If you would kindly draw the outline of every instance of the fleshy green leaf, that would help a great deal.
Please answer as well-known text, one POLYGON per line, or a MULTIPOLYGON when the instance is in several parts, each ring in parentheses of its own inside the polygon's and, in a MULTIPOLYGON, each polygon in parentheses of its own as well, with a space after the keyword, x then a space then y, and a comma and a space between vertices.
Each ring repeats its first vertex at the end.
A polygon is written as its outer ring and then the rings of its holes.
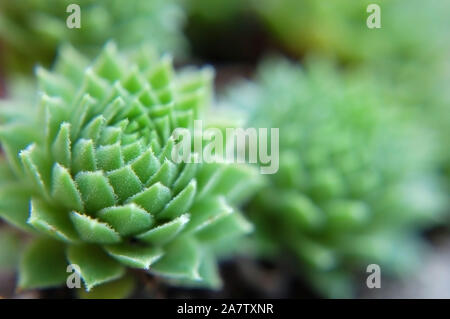
POLYGON ((207 224, 200 230, 196 233, 196 237, 204 241, 214 241, 230 239, 250 233, 253 229, 253 225, 248 221, 238 212, 234 212, 234 213, 226 215, 221 216, 217 218, 212 222, 207 224))
POLYGON ((66 271, 67 263, 65 256, 65 248, 62 243, 49 239, 38 239, 31 243, 24 253, 19 269, 19 288, 23 289, 46 288, 58 286, 64 283, 68 275, 66 271))
POLYGON ((256 169, 247 165, 239 164, 228 164, 224 169, 223 173, 220 175, 220 179, 210 191, 213 194, 217 194, 225 197, 229 203, 240 203, 249 198, 262 183, 261 178, 256 169))
POLYGON ((109 181, 118 197, 118 198, 121 203, 133 195, 139 193, 142 189, 142 185, 138 177, 134 172, 130 166, 125 166, 107 174, 109 181))
MULTIPOLYGON (((99 140, 99 144, 110 148, 115 145, 119 143, 122 137, 122 129, 119 127, 110 126, 105 128, 102 132, 99 140)), ((101 158, 104 159, 107 164, 114 164, 114 162, 112 163, 108 163, 109 158, 108 158, 107 154, 101 153, 97 156, 103 157, 101 158)), ((115 153, 121 149, 119 148, 115 148, 117 149, 112 148, 112 152, 115 153)), ((113 161, 117 158, 113 157, 112 159, 113 161)))
POLYGON ((57 162, 66 167, 70 167, 71 163, 71 151, 70 128, 70 123, 62 123, 59 131, 52 146, 52 153, 56 161, 57 162))
POLYGON ((72 173, 75 174, 79 172, 86 171, 93 171, 96 169, 96 165, 94 145, 93 141, 91 140, 80 139, 73 147, 72 160, 72 173))
POLYGON ((126 265, 130 267, 144 269, 149 269, 150 266, 163 256, 163 251, 157 247, 136 245, 134 244, 119 244, 121 245, 107 246, 105 248, 106 252, 114 258, 126 265))
POLYGON ((120 145, 118 144, 112 144, 114 145, 100 146, 96 151, 96 157, 98 166, 105 171, 110 171, 118 169, 123 166, 124 162, 122 157, 120 145))
POLYGON ((78 190, 70 174, 67 169, 56 163, 53 169, 52 180, 52 197, 65 207, 71 210, 75 210, 80 211, 83 209, 83 205, 80 192, 78 190))
POLYGON ((133 169, 139 177, 142 183, 146 183, 151 176, 160 168, 160 164, 157 158, 156 158, 151 150, 148 150, 142 154, 136 159, 135 159, 131 165, 133 169))
POLYGON ((99 139, 100 134, 105 125, 106 119, 101 115, 99 115, 92 120, 84 127, 82 133, 81 131, 81 136, 82 138, 87 140, 91 140, 95 142, 99 139))
POLYGON ((199 274, 202 279, 202 282, 206 284, 209 287, 217 289, 222 286, 222 280, 221 280, 216 260, 215 256, 210 253, 204 253, 202 257, 202 261, 199 270, 199 274))
POLYGON ((39 157, 36 144, 32 144, 19 154, 26 173, 33 183, 43 194, 47 194, 47 188, 51 185, 45 184, 45 172, 43 172, 42 167, 38 167, 38 161, 37 157, 39 157))
POLYGON ((88 292, 84 290, 80 289, 77 291, 80 298, 85 299, 121 299, 129 297, 132 293, 134 289, 135 285, 135 278, 130 275, 126 275, 121 278, 101 285, 93 288, 88 292))
POLYGON ((115 205, 115 196, 114 191, 107 179, 101 172, 97 171, 98 172, 81 172, 76 175, 75 179, 82 196, 85 208, 88 213, 95 213, 103 208, 115 205))
MULTIPOLYGON (((70 97, 71 93, 71 86, 67 79, 57 74, 50 72, 39 66, 36 70, 36 76, 37 76, 40 88, 50 96, 60 96, 66 99, 70 97)), ((54 115, 56 112, 52 110, 47 113, 54 115)), ((49 123, 58 121, 55 120, 49 123)))
POLYGON ((162 219, 166 218, 169 219, 175 218, 187 212, 187 211, 191 206, 194 200, 196 192, 196 180, 192 180, 186 188, 167 204, 165 208, 157 215, 158 218, 162 219))
POLYGON ((233 209, 228 205, 223 197, 212 197, 205 200, 195 203, 191 210, 191 219, 186 229, 188 231, 193 231, 195 232, 209 225, 217 220, 226 216, 233 213, 233 209))
POLYGON ((35 132, 32 126, 23 124, 14 123, 0 127, 0 140, 2 148, 6 154, 8 161, 11 165, 16 173, 20 175, 23 169, 20 161, 18 156, 19 152, 28 146, 33 141, 36 139, 35 132))
POLYGON ((198 198, 206 198, 214 189, 218 183, 219 183, 225 168, 221 163, 214 163, 210 164, 203 164, 197 176, 198 188, 198 198))
POLYGON ((40 231, 57 239, 69 242, 74 242, 78 240, 78 236, 68 216, 67 211, 51 207, 46 203, 37 199, 33 199, 31 202, 31 213, 27 223, 40 231))
POLYGON ((135 204, 132 203, 122 206, 104 208, 98 213, 98 217, 102 220, 106 222, 114 228, 119 234, 123 236, 127 236, 137 234, 148 229, 152 226, 153 222, 153 217, 146 211, 135 204))
POLYGON ((137 236, 138 239, 144 242, 151 244, 157 245, 161 245, 166 243, 173 239, 176 235, 180 233, 189 221, 189 214, 184 214, 175 219, 171 221, 153 228, 148 231, 137 236))
MULTIPOLYGON (((41 113, 44 117, 45 129, 44 133, 45 139, 45 144, 49 147, 51 146, 55 138, 57 133, 60 128, 60 124, 67 119, 67 111, 64 106, 64 102, 62 98, 54 95, 50 96, 45 93, 40 97, 40 105, 41 113)), ((43 74, 45 72, 39 71, 43 74)), ((39 79, 39 73, 38 75, 38 81, 39 79)))
POLYGON ((186 187, 190 181, 194 178, 199 164, 194 162, 194 157, 191 157, 191 161, 190 163, 186 163, 183 169, 174 183, 172 188, 173 188, 174 193, 176 194, 186 187))
POLYGON ((23 244, 20 237, 20 234, 12 229, 5 227, 0 227, 0 272, 8 271, 12 271, 17 269, 18 264, 23 248, 23 244))
POLYGON ((67 257, 71 264, 79 265, 80 271, 80 275, 84 282, 86 289, 88 292, 93 288, 101 284, 112 281, 121 277, 124 275, 125 271, 124 267, 110 257, 97 246, 89 245, 73 245, 68 248, 67 257))
POLYGON ((83 241, 90 243, 108 244, 117 243, 121 240, 120 236, 112 227, 105 223, 99 221, 89 216, 81 214, 76 212, 71 212, 70 217, 76 230, 80 236, 83 241))
POLYGON ((142 143, 141 141, 137 141, 125 146, 122 148, 122 152, 125 163, 128 163, 133 160, 137 158, 142 152, 142 147, 143 149, 142 143))
POLYGON ((71 133, 71 139, 73 140, 77 139, 81 129, 83 125, 88 119, 88 117, 94 107, 95 102, 96 102, 92 95, 84 94, 82 97, 80 104, 74 111, 72 114, 71 119, 72 128, 71 133))
POLYGON ((26 189, 23 184, 16 183, 12 183, 7 185, 2 185, 0 188, 0 217, 4 218, 8 222, 12 224, 21 229, 26 230, 30 228, 27 222, 29 215, 29 200, 31 192, 26 189))
POLYGON ((146 184, 147 185, 151 185, 156 183, 160 183, 168 187, 172 186, 173 183, 177 176, 177 167, 171 161, 167 160, 161 165, 161 166, 158 170, 150 179, 146 184))
POLYGON ((172 278, 196 280, 200 280, 199 271, 201 254, 196 241, 190 238, 179 238, 179 239, 169 244, 165 251, 164 255, 151 269, 151 271, 172 278))

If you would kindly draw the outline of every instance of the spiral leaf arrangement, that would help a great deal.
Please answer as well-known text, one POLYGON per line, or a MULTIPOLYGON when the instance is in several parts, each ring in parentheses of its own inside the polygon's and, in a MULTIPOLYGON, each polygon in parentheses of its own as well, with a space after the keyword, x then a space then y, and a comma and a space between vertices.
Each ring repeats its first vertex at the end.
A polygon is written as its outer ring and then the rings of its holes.
POLYGON ((175 74, 170 57, 159 58, 155 51, 143 49, 129 56, 120 56, 112 42, 105 46, 98 58, 91 64, 71 47, 64 47, 52 72, 38 67, 37 76, 41 91, 38 106, 19 107, 12 100, 2 108, 0 138, 5 157, 0 162, 0 216, 8 222, 31 234, 34 239, 26 250, 20 266, 19 288, 38 288, 56 286, 66 282, 68 264, 77 265, 87 291, 97 286, 124 277, 127 268, 144 269, 173 281, 214 287, 219 285, 214 247, 248 232, 252 227, 232 205, 251 194, 255 185, 254 170, 242 165, 197 162, 195 152, 190 163, 174 163, 170 157, 175 141, 171 134, 175 128, 192 128, 194 119, 201 119, 211 99, 211 69, 187 70, 175 74))
POLYGON ((364 274, 369 264, 380 264, 384 274, 405 272, 416 264, 423 244, 419 235, 420 230, 438 221, 443 198, 434 177, 433 159, 428 156, 434 152, 433 144, 425 130, 412 125, 394 106, 386 104, 377 93, 377 86, 359 75, 340 76, 326 61, 314 61, 305 72, 298 66, 283 60, 267 61, 261 68, 256 85, 241 86, 230 94, 234 102, 239 101, 250 109, 249 127, 280 127, 280 169, 271 179, 271 183, 258 194, 249 207, 249 214, 256 227, 261 252, 266 255, 275 242, 275 252, 286 249, 298 256, 303 269, 300 273, 325 295, 335 297, 351 296, 355 274, 364 274), (417 149, 416 144, 427 145, 428 149, 417 149))
POLYGON ((167 50, 177 54, 182 54, 186 44, 181 31, 184 20, 184 14, 176 1, 156 0, 132 0, 128 1, 114 0, 84 0, 79 2, 68 0, 56 0, 51 2, 43 0, 23 0, 19 1, 1 1, 0 6, 0 40, 5 48, 5 66, 13 71, 28 71, 37 62, 47 65, 53 60, 58 45, 62 42, 69 42, 74 45, 84 53, 93 56, 97 55, 103 44, 111 38, 115 40, 121 48, 131 48, 144 42, 148 42, 160 50, 167 50), (68 28, 66 21, 72 13, 67 11, 70 4, 78 4, 80 8, 80 28, 68 28))

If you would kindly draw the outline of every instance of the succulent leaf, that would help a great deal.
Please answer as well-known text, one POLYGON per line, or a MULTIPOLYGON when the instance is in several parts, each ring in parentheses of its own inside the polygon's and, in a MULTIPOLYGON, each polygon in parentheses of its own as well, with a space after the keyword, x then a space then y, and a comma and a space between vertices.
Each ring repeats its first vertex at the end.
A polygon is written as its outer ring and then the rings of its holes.
POLYGON ((83 244, 85 245, 74 245, 69 247, 67 253, 67 258, 70 263, 74 265, 78 265, 80 269, 80 273, 79 274, 85 283, 86 291, 90 291, 94 287, 121 277, 125 274, 125 268, 118 262, 111 258, 98 246, 89 245, 83 244))
POLYGON ((63 244, 57 241, 46 239, 37 239, 26 250, 20 264, 20 271, 21 275, 19 281, 19 288, 23 289, 49 287, 59 286, 66 281, 67 275, 66 271, 67 265, 65 257, 65 248, 63 244))

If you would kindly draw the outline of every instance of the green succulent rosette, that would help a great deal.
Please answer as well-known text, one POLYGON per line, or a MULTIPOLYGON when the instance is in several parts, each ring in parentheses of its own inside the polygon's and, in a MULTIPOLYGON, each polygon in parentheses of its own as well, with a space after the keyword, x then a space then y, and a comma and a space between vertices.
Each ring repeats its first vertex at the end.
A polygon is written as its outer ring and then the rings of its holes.
POLYGON ((380 265, 383 276, 405 274, 416 267, 426 246, 420 235, 422 230, 441 221, 444 198, 436 177, 434 154, 436 150, 431 133, 425 128, 412 122, 406 112, 383 97, 372 80, 353 74, 338 73, 331 63, 322 60, 309 62, 306 70, 290 62, 275 59, 267 61, 261 66, 256 83, 240 85, 231 91, 229 99, 250 111, 248 126, 279 128, 279 154, 280 166, 278 172, 270 176, 270 183, 261 190, 248 207, 248 213, 256 228, 254 238, 260 254, 277 257, 284 250, 298 257, 301 274, 325 297, 348 297, 353 295, 355 287, 365 287, 366 267, 370 264, 380 265))
POLYGON ((182 2, 188 13, 193 16, 194 19, 200 19, 206 22, 209 22, 213 24, 226 23, 236 18, 239 14, 243 12, 249 8, 251 2, 247 1, 229 0, 231 1, 217 0, 206 1, 198 0, 185 0, 182 2))
POLYGON ((53 61, 58 45, 62 42, 68 42, 92 57, 98 54, 103 44, 111 38, 115 40, 121 49, 130 48, 148 42, 160 50, 172 52, 181 57, 186 48, 186 44, 181 31, 185 19, 183 11, 177 1, 157 0, 132 0, 128 1, 114 0, 83 0, 75 2, 70 0, 57 0, 53 1, 39 0, 20 0, 16 1, 1 1, 0 6, 0 42, 3 48, 4 64, 7 70, 14 71, 30 71, 36 62, 47 66, 53 61), (69 28, 66 23, 73 11, 67 11, 70 4, 80 5, 80 28, 69 28))
POLYGON ((202 119, 211 102, 212 72, 210 68, 174 71, 170 56, 159 57, 152 49, 142 49, 131 55, 119 55, 113 43, 108 43, 94 62, 90 62, 70 47, 62 48, 53 71, 37 68, 40 91, 37 103, 6 101, 1 110, 0 142, 5 154, 0 161, 0 216, 9 223, 29 233, 34 238, 25 251, 19 268, 19 289, 42 288, 63 285, 70 274, 66 272, 67 265, 77 265, 87 291, 97 294, 119 292, 129 288, 128 269, 143 269, 174 284, 217 287, 221 284, 217 271, 217 248, 249 232, 252 228, 235 207, 253 193, 257 183, 256 171, 246 166, 227 163, 204 163, 196 161, 197 153, 190 154, 192 161, 177 163, 172 160, 172 151, 177 142, 173 135, 175 128, 191 129, 195 119, 202 119))

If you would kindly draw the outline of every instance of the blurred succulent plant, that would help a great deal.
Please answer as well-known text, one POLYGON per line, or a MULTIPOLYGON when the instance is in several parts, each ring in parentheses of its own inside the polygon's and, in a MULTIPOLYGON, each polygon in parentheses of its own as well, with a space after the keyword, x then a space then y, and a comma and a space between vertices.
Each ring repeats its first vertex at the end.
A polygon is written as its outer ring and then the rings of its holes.
POLYGON ((18 233, 9 228, 2 226, 0 229, 0 273, 3 271, 10 271, 15 269, 19 260, 20 253, 22 245, 22 242, 18 233))
POLYGON ((108 43, 92 65, 71 47, 63 48, 52 72, 38 67, 37 75, 41 93, 38 104, 8 102, 2 107, 0 137, 1 145, 6 155, 0 162, 0 217, 36 237, 24 253, 19 272, 19 287, 24 289, 57 286, 67 281, 67 264, 76 264, 88 292, 93 288, 95 295, 116 293, 120 296, 130 288, 129 277, 124 276, 127 267, 147 270, 176 283, 216 287, 221 284, 217 273, 215 248, 251 230, 251 226, 233 206, 252 193, 256 185, 255 170, 246 166, 221 163, 173 163, 171 154, 175 141, 171 134, 175 128, 192 128, 195 119, 201 119, 211 101, 211 68, 174 72, 170 57, 160 57, 150 49, 142 49, 128 57, 118 54, 113 43, 108 43), (107 288, 96 286, 110 282, 107 288))
MULTIPOLYGON (((450 1, 431 0, 426 2, 418 0, 382 0, 374 2, 369 0, 357 1, 348 0, 328 2, 309 0, 263 0, 254 2, 254 7, 268 27, 284 48, 294 56, 299 57, 318 55, 331 57, 340 63, 349 67, 365 68, 368 72, 377 73, 380 84, 385 86, 384 94, 394 95, 397 101, 407 108, 414 112, 418 111, 419 121, 428 121, 432 128, 439 128, 442 144, 446 144, 446 128, 450 123, 449 117, 445 115, 448 103, 441 98, 446 89, 442 87, 442 83, 448 83, 448 77, 444 80, 449 69, 447 61, 450 50, 450 23, 448 17, 450 10, 450 1), (366 21, 370 14, 366 9, 370 3, 380 5, 381 29, 369 29, 366 25, 366 21)), ((446 145, 442 145, 443 153, 447 150, 446 145)))
POLYGON ((187 11, 196 19, 201 19, 212 24, 226 23, 233 20, 238 15, 244 11, 248 10, 250 6, 250 2, 246 1, 232 0, 227 1, 221 0, 212 0, 208 1, 198 0, 185 0, 181 3, 183 3, 187 11))
MULTIPOLYGON (((450 52, 450 23, 448 17, 450 10, 450 2, 438 0, 423 1, 419 0, 382 0, 378 1, 362 0, 319 1, 313 0, 257 0, 243 1, 211 0, 206 4, 200 0, 187 0, 187 10, 194 19, 206 21, 205 25, 209 26, 214 23, 222 25, 221 35, 243 17, 242 13, 246 14, 246 24, 249 16, 257 16, 260 22, 284 51, 297 58, 320 55, 330 57, 349 69, 365 69, 368 73, 377 73, 379 85, 385 87, 383 94, 394 96, 397 101, 417 115, 419 121, 426 121, 438 134, 441 146, 442 170, 448 172, 450 153, 447 146, 448 130, 450 123, 448 108, 448 97, 442 96, 447 93, 449 68, 447 60, 450 52), (366 11, 370 3, 380 5, 381 29, 369 29, 366 24, 367 19, 371 13, 366 11)), ((225 51, 229 45, 224 45, 221 51, 225 51)), ((243 52, 251 50, 252 46, 248 46, 243 52)), ((199 31, 210 30, 202 26, 199 31)), ((245 44, 249 43, 251 39, 245 39, 245 44)), ((237 41, 235 35, 231 41, 237 41)), ((246 56, 241 53, 241 58, 246 56)))
POLYGON ((367 61, 384 63, 388 60, 403 61, 412 58, 421 58, 423 62, 427 62, 428 57, 443 54, 442 46, 448 46, 448 21, 447 17, 450 7, 446 1, 433 0, 425 2, 418 0, 381 0, 376 2, 365 0, 356 2, 351 0, 337 1, 331 3, 311 0, 285 0, 281 1, 271 0, 255 1, 255 8, 272 31, 289 50, 299 56, 313 52, 340 58, 341 61, 350 62, 367 61), (372 3, 379 4, 381 11, 381 29, 369 29, 366 25, 366 21, 370 14, 366 9, 372 3))
MULTIPOLYGON (((324 295, 332 297, 351 296, 355 277, 364 274, 368 264, 380 264, 383 275, 405 273, 417 264, 420 251, 425 247, 420 237, 420 230, 439 221, 443 198, 438 184, 434 179, 434 160, 431 156, 435 148, 426 129, 414 125, 395 106, 387 103, 371 80, 349 74, 339 74, 330 63, 320 60, 309 62, 307 70, 284 60, 269 60, 261 67, 256 84, 240 85, 230 92, 231 100, 250 110, 248 127, 278 127, 280 139, 280 169, 275 175, 270 175, 271 183, 259 193, 249 206, 249 214, 256 227, 255 237, 262 243, 275 244, 275 249, 288 249, 300 258, 303 274, 324 295)), ((269 245, 261 245, 263 254, 269 245)))
POLYGON ((44 0, 21 0, 17 1, 0 1, 0 41, 2 45, 6 69, 28 71, 37 63, 47 66, 53 61, 57 46, 62 42, 69 42, 85 53, 95 56, 107 40, 114 39, 122 49, 139 45, 144 42, 149 42, 160 50, 167 50, 176 54, 182 55, 186 45, 181 30, 184 19, 184 14, 176 1, 158 0, 133 0, 129 1, 113 0, 86 0, 79 2, 81 13, 81 28, 68 29, 65 22, 71 13, 67 11, 68 5, 76 2, 69 0, 58 0, 49 2, 44 0))

